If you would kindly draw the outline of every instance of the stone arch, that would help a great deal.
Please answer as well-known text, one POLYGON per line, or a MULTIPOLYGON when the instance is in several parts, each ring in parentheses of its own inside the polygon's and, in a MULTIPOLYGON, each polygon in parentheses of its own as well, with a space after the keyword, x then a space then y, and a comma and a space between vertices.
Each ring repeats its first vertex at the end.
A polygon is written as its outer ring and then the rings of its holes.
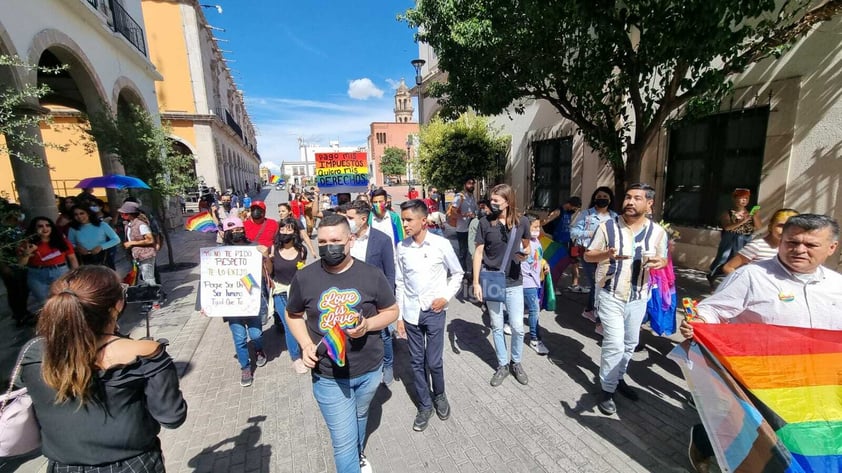
MULTIPOLYGON (((22 88, 25 83, 18 70, 19 68, 4 66, 0 66, 0 86, 7 85, 18 90, 22 88)), ((4 25, 0 21, 0 54, 5 54, 9 56, 20 56, 13 43, 4 25)))
POLYGON ((123 98, 133 104, 137 105, 149 112, 150 110, 138 88, 132 80, 124 76, 121 76, 115 81, 112 92, 112 104, 116 107, 122 97, 123 98))

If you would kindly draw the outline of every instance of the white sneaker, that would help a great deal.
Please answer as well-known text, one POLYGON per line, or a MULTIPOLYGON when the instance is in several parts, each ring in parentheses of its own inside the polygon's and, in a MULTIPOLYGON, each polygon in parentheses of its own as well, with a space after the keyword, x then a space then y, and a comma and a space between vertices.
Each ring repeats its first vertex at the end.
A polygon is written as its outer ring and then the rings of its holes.
POLYGON ((534 350, 535 350, 538 355, 548 355, 548 350, 541 340, 530 340, 529 346, 534 350))
POLYGON ((587 311, 589 310, 586 310, 582 312, 581 316, 595 323, 597 322, 597 318, 593 310, 587 311))
POLYGON ((513 333, 509 324, 504 324, 503 333, 506 335, 510 335, 513 333))
POLYGON ((360 454, 360 467, 361 473, 373 473, 373 468, 369 460, 368 461, 366 457, 364 454, 360 454))

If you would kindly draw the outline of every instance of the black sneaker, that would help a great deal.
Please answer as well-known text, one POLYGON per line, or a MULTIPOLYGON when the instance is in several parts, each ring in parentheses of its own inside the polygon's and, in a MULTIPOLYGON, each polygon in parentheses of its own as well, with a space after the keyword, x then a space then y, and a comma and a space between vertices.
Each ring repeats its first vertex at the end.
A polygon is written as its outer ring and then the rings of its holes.
POLYGON ((528 385, 528 377, 522 367, 521 363, 516 363, 512 362, 510 369, 512 374, 519 383, 523 385, 528 385))
POLYGON ((496 387, 502 384, 503 380, 510 374, 509 367, 504 365, 497 368, 496 372, 492 377, 490 382, 491 386, 496 387))
POLYGON ((450 408, 449 403, 444 392, 434 398, 433 401, 436 413, 438 417, 442 420, 447 420, 450 415, 450 408))
POLYGON ((413 430, 419 432, 423 431, 427 428, 429 420, 433 413, 433 409, 425 410, 419 409, 413 424, 413 430))
POLYGON ((615 394, 602 390, 602 398, 597 404, 598 409, 605 415, 612 415, 616 413, 616 405, 613 398, 615 394))
POLYGON ((264 366, 267 362, 267 358, 264 351, 262 350, 256 350, 255 354, 256 358, 256 366, 260 367, 264 366))
POLYGON ((618 392, 627 398, 633 401, 639 401, 639 396, 636 390, 627 384, 624 380, 620 380, 616 388, 616 392, 618 392))
POLYGON ((253 375, 250 368, 247 367, 242 369, 240 385, 243 387, 247 387, 252 385, 253 379, 253 375))

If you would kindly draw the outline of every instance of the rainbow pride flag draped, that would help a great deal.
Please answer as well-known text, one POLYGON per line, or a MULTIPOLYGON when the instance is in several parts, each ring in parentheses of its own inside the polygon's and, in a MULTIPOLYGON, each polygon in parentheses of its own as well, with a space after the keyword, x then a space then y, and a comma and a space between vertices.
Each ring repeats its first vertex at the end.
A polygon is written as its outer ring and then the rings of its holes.
POLYGON ((271 175, 269 180, 270 184, 276 184, 280 182, 280 176, 276 175, 271 175))
POLYGON ((347 336, 338 323, 335 323, 322 339, 326 347, 328 356, 339 366, 341 367, 345 366, 346 360, 347 340, 347 336))
POLYGON ((211 232, 215 232, 219 230, 213 219, 207 211, 196 214, 185 221, 185 227, 188 231, 211 232))
POLYGON ((541 245, 543 249, 543 258, 546 260, 550 267, 553 280, 557 280, 571 262, 570 256, 566 246, 553 240, 546 235, 542 234, 539 239, 541 245))
MULTIPOLYGON (((695 324, 694 328, 695 336, 701 346, 710 353, 711 357, 739 382, 739 387, 747 391, 750 404, 774 430, 782 446, 791 454, 789 466, 781 471, 826 473, 842 471, 842 332, 779 326, 750 324, 695 324)), ((726 431, 706 424, 709 433, 715 432, 711 439, 729 438, 726 431)), ((723 461, 717 454, 720 465, 732 467, 737 463, 723 461)), ((763 450, 751 449, 756 458, 763 450)))

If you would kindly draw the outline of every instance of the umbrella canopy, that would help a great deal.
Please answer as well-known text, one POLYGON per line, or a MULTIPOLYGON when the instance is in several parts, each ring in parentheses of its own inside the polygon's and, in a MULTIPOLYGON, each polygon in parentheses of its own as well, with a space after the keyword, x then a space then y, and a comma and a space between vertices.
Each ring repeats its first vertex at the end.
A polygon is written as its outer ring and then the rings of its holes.
POLYGON ((131 176, 112 174, 103 176, 86 178, 80 181, 75 187, 84 189, 89 188, 106 188, 119 189, 134 188, 151 189, 145 182, 138 178, 131 176))

